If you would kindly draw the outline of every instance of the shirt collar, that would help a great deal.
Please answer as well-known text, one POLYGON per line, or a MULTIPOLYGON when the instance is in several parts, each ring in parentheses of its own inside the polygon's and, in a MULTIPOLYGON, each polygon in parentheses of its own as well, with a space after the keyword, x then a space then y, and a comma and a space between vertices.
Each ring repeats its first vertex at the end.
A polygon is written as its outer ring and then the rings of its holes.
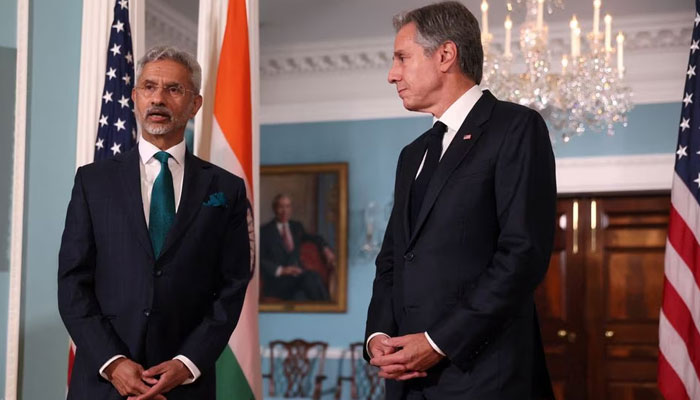
POLYGON ((447 108, 440 118, 433 118, 434 122, 438 120, 442 122, 451 130, 458 131, 473 107, 482 95, 482 91, 479 85, 474 85, 447 108))
MULTIPOLYGON (((138 144, 140 157, 142 162, 144 165, 153 158, 153 157, 160 149, 146 140, 141 136, 138 144)), ((183 137, 183 140, 177 144, 166 150, 179 165, 183 165, 186 149, 186 143, 183 137)))

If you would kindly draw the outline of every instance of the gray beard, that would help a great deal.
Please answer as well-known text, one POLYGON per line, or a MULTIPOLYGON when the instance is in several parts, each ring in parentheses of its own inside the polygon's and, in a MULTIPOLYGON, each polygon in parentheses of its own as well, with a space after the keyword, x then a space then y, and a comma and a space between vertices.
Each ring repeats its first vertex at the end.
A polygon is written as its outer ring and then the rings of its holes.
POLYGON ((141 126, 143 130, 152 135, 159 136, 165 135, 171 131, 176 127, 172 124, 168 126, 161 126, 149 127, 145 124, 141 126))
MULTIPOLYGON (((171 123, 167 125, 161 125, 153 124, 156 126, 151 126, 147 121, 142 121, 138 118, 136 118, 137 125, 144 131, 152 135, 159 136, 165 135, 174 130, 181 127, 186 126, 188 119, 184 118, 182 120, 175 118, 171 117, 171 123)), ((190 106, 183 115, 188 115, 191 111, 194 105, 190 106)))

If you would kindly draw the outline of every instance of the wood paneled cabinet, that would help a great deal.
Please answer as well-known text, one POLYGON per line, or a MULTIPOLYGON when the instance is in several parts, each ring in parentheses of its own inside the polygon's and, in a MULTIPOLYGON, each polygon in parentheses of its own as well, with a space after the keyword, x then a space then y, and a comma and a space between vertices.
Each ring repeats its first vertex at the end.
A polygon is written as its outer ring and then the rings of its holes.
POLYGON ((548 273, 535 294, 548 364, 558 400, 600 400, 663 399, 656 388, 656 364, 658 353, 658 319, 662 296, 664 257, 670 202, 669 194, 561 198, 558 202, 555 242, 548 273))

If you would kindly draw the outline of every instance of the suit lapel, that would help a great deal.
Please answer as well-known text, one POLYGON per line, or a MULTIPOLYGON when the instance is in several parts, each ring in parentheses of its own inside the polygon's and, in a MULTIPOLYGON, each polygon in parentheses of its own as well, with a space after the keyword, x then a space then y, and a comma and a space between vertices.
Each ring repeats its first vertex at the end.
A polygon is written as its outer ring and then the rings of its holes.
POLYGON ((123 189, 121 193, 125 198, 127 217, 134 232, 137 240, 143 249, 153 258, 153 250, 145 219, 141 190, 140 164, 138 146, 135 146, 134 149, 125 154, 123 158, 117 158, 116 161, 120 162, 119 173, 123 189))
POLYGON ((161 253, 161 257, 165 254, 174 243, 183 235, 190 223, 201 208, 203 200, 205 201, 213 175, 211 173, 210 166, 204 163, 187 151, 185 158, 185 166, 181 199, 173 224, 168 233, 161 253))
POLYGON ((425 152, 426 147, 426 134, 424 133, 413 145, 408 148, 405 154, 404 167, 401 174, 401 180, 398 187, 404 188, 403 197, 400 204, 403 221, 404 233, 406 243, 410 238, 411 234, 410 227, 410 202, 411 185, 412 185, 425 152))
POLYGON ((438 196, 451 174, 463 160, 481 136, 483 131, 482 125, 487 122, 489 118, 496 101, 495 97, 488 91, 484 91, 484 93, 471 110, 443 156, 429 184, 419 213, 417 218, 416 225, 409 240, 408 246, 410 247, 416 239, 417 235, 425 221, 438 196), (464 138, 469 136, 469 140, 464 138))

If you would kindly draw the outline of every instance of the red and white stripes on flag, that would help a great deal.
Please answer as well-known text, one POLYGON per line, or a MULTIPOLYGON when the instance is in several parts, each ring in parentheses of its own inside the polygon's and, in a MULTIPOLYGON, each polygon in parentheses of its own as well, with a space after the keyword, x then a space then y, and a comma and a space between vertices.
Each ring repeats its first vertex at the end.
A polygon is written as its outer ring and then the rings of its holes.
POLYGON ((683 102, 672 188, 668 238, 666 246, 664 292, 659 321, 659 342, 658 381, 660 391, 667 400, 700 400, 700 131, 700 84, 694 70, 700 57, 700 0, 696 0, 696 11, 683 102))

